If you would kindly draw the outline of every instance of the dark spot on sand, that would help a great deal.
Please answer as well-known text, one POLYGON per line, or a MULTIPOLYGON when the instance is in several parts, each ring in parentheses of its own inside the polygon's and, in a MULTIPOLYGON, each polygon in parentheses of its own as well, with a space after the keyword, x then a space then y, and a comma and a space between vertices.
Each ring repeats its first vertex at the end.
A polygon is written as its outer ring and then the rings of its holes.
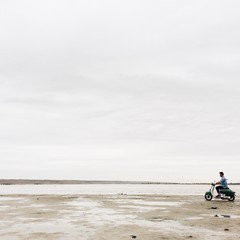
POLYGON ((232 216, 228 215, 220 215, 223 216, 225 218, 230 218, 232 216))

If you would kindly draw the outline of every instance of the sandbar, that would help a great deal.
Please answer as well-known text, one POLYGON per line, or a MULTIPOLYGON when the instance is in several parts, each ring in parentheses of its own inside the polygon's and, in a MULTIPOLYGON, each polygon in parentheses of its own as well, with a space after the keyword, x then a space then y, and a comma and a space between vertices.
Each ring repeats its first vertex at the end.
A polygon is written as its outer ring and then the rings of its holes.
POLYGON ((240 239, 240 201, 237 199, 233 202, 214 199, 211 201, 206 201, 203 196, 155 195, 129 195, 125 194, 107 195, 20 195, 0 195, 0 212, 1 216, 0 225, 0 240, 36 240, 40 239, 55 240, 73 240, 77 239, 86 240, 105 240, 109 239, 114 240, 132 239, 147 240, 167 239, 171 240, 190 239, 218 239, 231 240, 240 239))

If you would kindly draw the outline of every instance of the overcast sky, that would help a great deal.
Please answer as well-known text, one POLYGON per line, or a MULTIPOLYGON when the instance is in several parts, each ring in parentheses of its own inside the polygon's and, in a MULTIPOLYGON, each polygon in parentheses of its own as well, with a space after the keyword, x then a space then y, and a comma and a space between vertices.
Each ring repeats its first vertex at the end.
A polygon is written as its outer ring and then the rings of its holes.
POLYGON ((111 180, 179 181, 184 182, 218 180, 218 171, 225 171, 229 181, 239 181, 240 135, 240 5, 240 1, 202 0, 172 0, 168 1, 150 0, 123 0, 119 1, 105 0, 46 0, 36 1, 10 0, 0 2, 0 171, 0 178, 92 179, 111 180))

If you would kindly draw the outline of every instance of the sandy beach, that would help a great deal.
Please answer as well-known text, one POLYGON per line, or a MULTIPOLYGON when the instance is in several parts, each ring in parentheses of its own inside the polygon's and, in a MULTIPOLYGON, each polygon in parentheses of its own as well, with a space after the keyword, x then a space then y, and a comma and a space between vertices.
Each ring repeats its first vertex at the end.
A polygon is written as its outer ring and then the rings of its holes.
POLYGON ((103 240, 111 239, 115 240, 130 239, 150 240, 159 239, 221 239, 240 239, 240 201, 231 202, 219 200, 205 201, 202 196, 174 196, 152 195, 129 195, 119 194, 117 195, 43 195, 38 196, 34 195, 4 195, 0 196, 0 210, 1 214, 0 229, 0 239, 3 240, 28 240, 34 239, 63 240, 73 240, 78 239, 85 240, 103 240))

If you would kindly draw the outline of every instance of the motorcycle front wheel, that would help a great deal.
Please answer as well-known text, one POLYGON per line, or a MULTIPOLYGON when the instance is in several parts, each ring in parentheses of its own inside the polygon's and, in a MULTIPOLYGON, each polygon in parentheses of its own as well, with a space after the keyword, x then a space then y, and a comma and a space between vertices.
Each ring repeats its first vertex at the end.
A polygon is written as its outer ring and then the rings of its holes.
POLYGON ((210 194, 205 194, 205 199, 208 201, 212 200, 212 195, 210 194))

